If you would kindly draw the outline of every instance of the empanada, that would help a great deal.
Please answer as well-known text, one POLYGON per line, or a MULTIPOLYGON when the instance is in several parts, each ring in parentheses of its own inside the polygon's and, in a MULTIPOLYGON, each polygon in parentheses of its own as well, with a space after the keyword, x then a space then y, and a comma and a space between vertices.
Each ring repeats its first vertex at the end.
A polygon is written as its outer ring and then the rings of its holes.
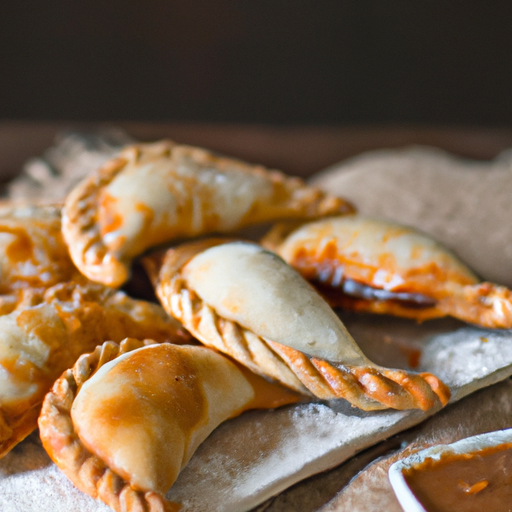
POLYGON ((162 344, 145 346, 137 340, 127 339, 119 345, 107 342, 90 354, 81 357, 72 369, 65 372, 45 399, 39 421, 40 432, 44 447, 57 465, 79 489, 103 501, 117 511, 130 512, 140 511, 155 512, 178 510, 180 506, 166 501, 164 496, 201 442, 222 422, 249 409, 273 407, 298 402, 298 395, 266 381, 214 351, 205 347, 162 344))
POLYGON ((129 335, 163 341, 183 342, 189 338, 182 334, 180 327, 157 305, 131 299, 124 294, 97 284, 81 285, 74 283, 58 284, 32 297, 32 307, 19 307, 12 312, 0 317, 0 457, 4 455, 15 445, 35 429, 42 399, 57 377, 74 363, 81 354, 88 352, 106 340, 120 341, 129 335))
POLYGON ((365 410, 388 408, 402 409, 417 408, 424 410, 447 403, 449 391, 444 384, 431 374, 414 374, 401 370, 391 370, 379 367, 366 358, 331 308, 302 277, 279 257, 255 244, 244 242, 225 243, 217 238, 188 244, 168 251, 162 261, 161 255, 145 258, 146 265, 156 285, 157 294, 165 309, 185 326, 201 342, 228 354, 254 371, 278 381, 298 391, 311 393, 320 398, 343 398, 365 410))
POLYGON ((472 271, 457 259, 453 253, 426 235, 411 228, 385 221, 372 219, 358 215, 344 217, 335 217, 306 224, 287 234, 287 226, 278 226, 269 233, 262 243, 271 248, 306 278, 317 286, 331 305, 353 310, 392 314, 422 320, 449 315, 484 327, 497 328, 512 328, 512 293, 508 288, 479 280, 472 271))
POLYGON ((8 300, 9 295, 15 296, 20 289, 35 288, 46 288, 61 282, 73 279, 78 273, 69 255, 68 249, 61 232, 60 208, 51 206, 43 207, 28 207, 7 209, 0 212, 0 295, 4 296, 4 301, 8 300))
POLYGON ((248 225, 286 218, 316 218, 320 216, 346 213, 354 210, 347 202, 308 186, 298 178, 288 177, 281 173, 231 159, 219 157, 203 149, 163 141, 129 147, 74 189, 67 199, 63 214, 63 233, 70 250, 73 261, 82 273, 92 280, 111 286, 119 286, 128 278, 130 260, 150 247, 181 237, 188 237, 215 232, 229 232, 248 225))

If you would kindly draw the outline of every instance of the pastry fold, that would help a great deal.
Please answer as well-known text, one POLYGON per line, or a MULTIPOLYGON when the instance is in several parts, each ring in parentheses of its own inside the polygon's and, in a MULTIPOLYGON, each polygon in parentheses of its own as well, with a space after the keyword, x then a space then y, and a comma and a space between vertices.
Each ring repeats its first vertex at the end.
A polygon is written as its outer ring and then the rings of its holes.
POLYGON ((217 156, 203 149, 177 144, 170 140, 149 144, 141 144, 127 148, 76 187, 67 198, 63 214, 63 233, 73 260, 80 271, 90 279, 111 286, 119 286, 128 278, 130 260, 149 248, 180 237, 189 237, 216 232, 230 232, 251 224, 294 218, 308 219, 354 211, 352 206, 343 200, 306 185, 301 179, 288 177, 280 172, 217 156))
POLYGON ((66 283, 53 286, 42 292, 26 291, 30 298, 30 305, 19 307, 10 313, 0 316, 0 457, 4 455, 14 446, 36 428, 38 415, 43 398, 57 377, 67 368, 73 365, 80 355, 91 350, 108 339, 120 341, 130 335, 161 341, 183 342, 188 339, 181 327, 162 310, 158 305, 132 299, 124 294, 97 284, 66 283))
POLYGON ((415 374, 401 370, 392 370, 380 367, 368 360, 331 308, 300 275, 276 255, 252 243, 211 239, 183 245, 166 253, 147 257, 145 264, 155 284, 157 294, 165 310, 181 322, 189 332, 203 343, 229 355, 252 370, 298 391, 325 399, 344 398, 357 407, 367 410, 390 408, 399 409, 418 408, 424 410, 443 405, 448 401, 450 394, 448 388, 432 374, 415 374))
POLYGON ((42 442, 51 458, 79 489, 104 502, 119 512, 178 510, 179 505, 166 501, 165 495, 198 446, 220 423, 249 409, 278 406, 297 402, 298 396, 282 387, 269 383, 214 351, 200 346, 143 343, 134 339, 126 339, 119 345, 108 341, 90 354, 82 356, 73 367, 62 375, 45 398, 39 422, 42 442))
POLYGON ((414 229, 389 222, 356 215, 350 215, 345 217, 335 217, 312 222, 291 230, 287 226, 279 225, 271 230, 261 243, 274 251, 319 289, 333 307, 378 313, 385 313, 420 320, 448 316, 489 328, 512 328, 512 292, 506 287, 482 281, 449 250, 426 235, 414 229))

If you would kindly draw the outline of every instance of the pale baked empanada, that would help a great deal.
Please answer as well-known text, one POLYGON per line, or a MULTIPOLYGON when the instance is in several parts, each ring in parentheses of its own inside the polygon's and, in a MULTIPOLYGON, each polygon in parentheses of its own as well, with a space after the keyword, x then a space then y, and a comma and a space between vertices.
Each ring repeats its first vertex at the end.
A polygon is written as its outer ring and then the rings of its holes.
POLYGON ((148 248, 181 237, 190 237, 211 232, 228 232, 252 224, 290 218, 315 218, 326 215, 347 213, 353 210, 347 202, 308 186, 298 178, 288 177, 281 173, 231 159, 218 157, 203 149, 163 141, 158 143, 137 145, 126 149, 74 189, 67 199, 63 215, 63 232, 73 260, 82 273, 92 280, 111 286, 119 286, 128 278, 130 260, 148 248))
POLYGON ((68 283, 57 285, 31 297, 33 305, 29 307, 19 307, 14 311, 0 317, 0 457, 4 455, 15 445, 35 429, 42 399, 57 377, 74 363, 81 354, 88 352, 106 340, 119 341, 130 335, 162 341, 182 342, 189 338, 182 334, 180 327, 157 305, 131 299, 124 294, 97 284, 82 285, 68 283))
POLYGON ((447 249, 426 235, 411 228, 388 222, 355 215, 336 217, 308 223, 287 234, 287 226, 276 226, 263 241, 307 279, 317 285, 331 305, 354 310, 387 313, 422 320, 450 315, 468 322, 491 328, 512 328, 512 293, 508 288, 479 280, 470 269, 463 264, 447 249))
POLYGON ((40 432, 44 447, 57 465, 79 489, 105 502, 115 510, 126 512, 145 511, 150 512, 178 510, 180 506, 166 501, 164 496, 201 442, 222 422, 249 409, 274 407, 297 402, 298 396, 255 375, 214 351, 205 347, 162 344, 145 346, 137 340, 128 339, 118 345, 108 341, 92 353, 81 357, 72 369, 65 372, 45 399, 39 421, 40 432))
POLYGON ((162 262, 160 255, 146 258, 146 265, 156 285, 157 294, 166 310, 181 322, 200 341, 231 356, 254 371, 274 379, 298 391, 312 393, 319 398, 343 398, 365 410, 388 408, 402 409, 417 408, 424 410, 447 403, 449 391, 444 384, 431 374, 414 374, 401 370, 391 370, 379 367, 366 358, 331 308, 302 277, 279 257, 255 244, 244 242, 223 243, 220 239, 213 239, 188 244, 168 251, 162 262))

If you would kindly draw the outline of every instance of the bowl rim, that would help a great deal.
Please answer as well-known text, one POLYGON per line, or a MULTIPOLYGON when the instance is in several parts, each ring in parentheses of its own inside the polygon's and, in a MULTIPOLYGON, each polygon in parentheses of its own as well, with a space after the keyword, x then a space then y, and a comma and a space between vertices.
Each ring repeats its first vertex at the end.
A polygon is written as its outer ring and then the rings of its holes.
POLYGON ((404 475, 404 471, 422 462, 427 458, 431 458, 438 461, 442 455, 446 453, 458 454, 471 453, 490 447, 506 443, 512 443, 512 428, 509 428, 471 436, 449 444, 439 444, 412 454, 392 464, 388 471, 389 480, 397 498, 401 506, 405 512, 427 512, 426 510, 413 493, 406 481, 404 475))

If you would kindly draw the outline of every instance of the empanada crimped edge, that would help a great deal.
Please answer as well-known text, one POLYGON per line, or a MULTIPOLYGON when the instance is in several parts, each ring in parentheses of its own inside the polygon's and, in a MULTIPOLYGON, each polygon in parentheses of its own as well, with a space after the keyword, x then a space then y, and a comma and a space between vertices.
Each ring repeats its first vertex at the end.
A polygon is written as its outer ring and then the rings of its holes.
POLYGON ((43 445, 51 458, 73 483, 79 489, 92 497, 100 499, 117 512, 143 511, 148 512, 178 512, 180 505, 166 501, 164 497, 154 492, 142 492, 135 489, 82 444, 74 429, 71 417, 71 409, 73 402, 81 387, 97 370, 110 361, 126 353, 153 343, 148 340, 143 342, 129 337, 119 344, 107 342, 96 348, 94 352, 82 356, 73 367, 65 372, 56 382, 44 400, 39 422, 40 434, 43 445))

